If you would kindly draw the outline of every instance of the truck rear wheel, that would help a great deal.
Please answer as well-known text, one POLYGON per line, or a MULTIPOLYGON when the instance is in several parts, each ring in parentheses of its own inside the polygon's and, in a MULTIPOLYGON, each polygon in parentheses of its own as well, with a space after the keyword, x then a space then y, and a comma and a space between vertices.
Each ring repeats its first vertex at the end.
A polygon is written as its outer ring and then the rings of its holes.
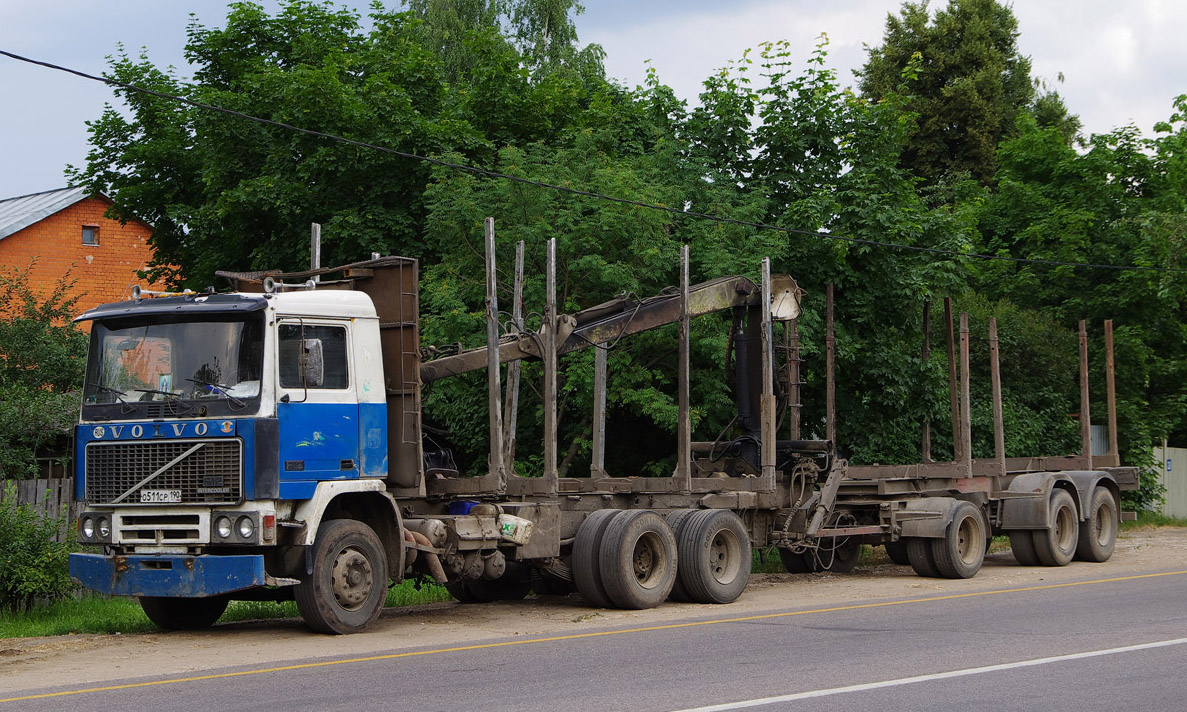
POLYGON ((586 603, 595 607, 608 608, 613 606, 606 592, 601 575, 599 556, 605 531, 612 518, 619 514, 619 510, 604 509, 596 511, 587 516, 578 529, 573 546, 571 569, 575 586, 586 603))
POLYGON ((1034 531, 1034 548, 1039 561, 1043 566, 1064 566, 1070 563, 1077 550, 1079 529, 1079 523, 1073 498, 1066 490, 1057 489, 1052 492, 1049 507, 1049 519, 1050 525, 1048 529, 1034 531))
POLYGON ((600 549, 600 571, 606 593, 612 602, 620 608, 636 610, 656 607, 666 600, 674 584, 677 573, 677 547, 673 532, 664 519, 656 513, 645 510, 625 510, 614 516, 604 533, 600 549))
POLYGON ((225 611, 230 599, 225 595, 211 597, 193 598, 140 597, 139 602, 146 616, 158 627, 169 630, 195 630, 211 627, 225 611))
POLYGON ((751 549, 748 533, 742 520, 731 510, 700 510, 682 522, 677 539, 678 563, 677 580, 692 601, 700 603, 731 603, 739 597, 747 585, 751 566, 751 549))
POLYGON ((1090 562, 1105 562, 1110 558, 1115 546, 1118 529, 1118 516, 1116 503, 1111 492, 1106 487, 1096 487, 1090 501, 1088 517, 1079 524, 1079 540, 1076 550, 1075 559, 1090 562))
POLYGON ((298 608, 306 624, 315 631, 332 634, 346 634, 362 631, 378 617, 386 599, 388 575, 383 547, 376 533, 363 522, 352 520, 332 520, 322 523, 313 547, 312 556, 313 573, 296 586, 295 597, 298 608))
POLYGON ((979 508, 968 502, 961 502, 955 509, 951 520, 942 538, 929 540, 932 556, 937 573, 942 577, 952 579, 973 577, 979 570, 983 562, 986 546, 985 526, 979 508))

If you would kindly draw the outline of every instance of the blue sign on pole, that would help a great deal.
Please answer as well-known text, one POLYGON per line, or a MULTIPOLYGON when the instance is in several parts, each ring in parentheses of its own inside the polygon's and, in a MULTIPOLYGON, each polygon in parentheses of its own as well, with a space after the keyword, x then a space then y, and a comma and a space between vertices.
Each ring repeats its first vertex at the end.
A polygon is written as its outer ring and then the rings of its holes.
POLYGON ((1166 470, 1167 472, 1171 472, 1173 468, 1172 467, 1172 458, 1167 458, 1166 461, 1166 470))

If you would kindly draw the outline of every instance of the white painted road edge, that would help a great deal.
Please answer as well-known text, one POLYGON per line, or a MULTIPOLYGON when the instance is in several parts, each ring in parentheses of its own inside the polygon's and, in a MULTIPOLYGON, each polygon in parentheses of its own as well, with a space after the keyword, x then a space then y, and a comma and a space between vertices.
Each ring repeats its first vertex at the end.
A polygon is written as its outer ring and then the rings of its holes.
POLYGON ((788 702, 885 688, 1035 666, 1165 647, 1187 644, 1187 637, 1170 640, 1064 655, 1014 662, 890 680, 803 692, 679 710, 672 712, 721 712, 788 702))

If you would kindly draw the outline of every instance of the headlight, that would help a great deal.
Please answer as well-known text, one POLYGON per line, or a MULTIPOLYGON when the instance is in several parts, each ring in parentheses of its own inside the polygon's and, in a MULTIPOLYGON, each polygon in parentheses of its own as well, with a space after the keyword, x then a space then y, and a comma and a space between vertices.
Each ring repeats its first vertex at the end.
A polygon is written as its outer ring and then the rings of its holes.
POLYGON ((238 519, 237 526, 239 536, 243 539, 251 539, 254 534, 255 525, 251 517, 247 516, 243 516, 238 519))
POLYGON ((81 522, 80 530, 84 538, 93 540, 95 531, 95 521, 89 517, 84 517, 81 522))
POLYGON ((232 523, 230 518, 226 516, 220 516, 216 521, 216 532, 219 537, 225 539, 230 537, 232 533, 232 523))
POLYGON ((111 533, 110 520, 105 516, 103 516, 98 519, 98 531, 100 539, 107 539, 111 533))

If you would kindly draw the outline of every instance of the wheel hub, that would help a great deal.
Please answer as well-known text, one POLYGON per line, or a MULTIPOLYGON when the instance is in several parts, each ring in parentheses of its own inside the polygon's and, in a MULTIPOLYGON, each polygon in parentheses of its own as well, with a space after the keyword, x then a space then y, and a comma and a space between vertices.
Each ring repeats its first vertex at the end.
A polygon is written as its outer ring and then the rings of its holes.
POLYGON ((334 562, 332 570, 332 582, 333 594, 339 605, 349 610, 358 609, 370 595, 373 585, 373 572, 370 562, 363 553, 352 547, 348 547, 339 553, 334 562))

